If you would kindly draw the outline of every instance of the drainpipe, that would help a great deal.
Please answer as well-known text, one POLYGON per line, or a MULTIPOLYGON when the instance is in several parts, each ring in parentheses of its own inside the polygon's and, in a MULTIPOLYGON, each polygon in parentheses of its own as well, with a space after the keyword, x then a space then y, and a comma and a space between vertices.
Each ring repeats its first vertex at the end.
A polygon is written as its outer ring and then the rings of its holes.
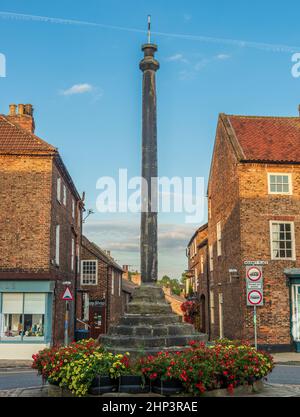
POLYGON ((108 327, 109 309, 110 304, 109 301, 110 292, 109 289, 109 265, 107 265, 107 274, 106 291, 106 311, 105 328, 105 333, 107 333, 108 327))

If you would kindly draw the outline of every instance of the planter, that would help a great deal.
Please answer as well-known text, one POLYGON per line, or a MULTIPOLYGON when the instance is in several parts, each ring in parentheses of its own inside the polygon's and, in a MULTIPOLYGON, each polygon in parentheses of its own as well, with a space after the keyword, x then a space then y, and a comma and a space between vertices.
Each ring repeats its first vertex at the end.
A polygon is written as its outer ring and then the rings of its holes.
POLYGON ((157 393, 165 396, 174 395, 178 394, 183 392, 183 387, 182 383, 178 380, 160 380, 158 379, 153 381, 152 386, 152 392, 157 393))
POLYGON ((134 394, 141 393, 145 393, 150 391, 150 387, 148 382, 144 383, 142 377, 138 376, 130 375, 126 376, 120 376, 119 381, 119 392, 131 393, 134 394))
POLYGON ((105 393, 113 392, 117 391, 117 380, 113 379, 108 376, 101 376, 97 375, 93 380, 88 392, 93 395, 97 395, 105 393))
POLYGON ((263 391, 263 383, 260 379, 252 384, 247 385, 247 384, 239 386, 234 389, 233 393, 231 393, 226 389, 217 389, 210 391, 206 391, 199 396, 203 397, 233 397, 236 395, 240 396, 241 395, 246 394, 246 395, 258 393, 262 391, 263 391))

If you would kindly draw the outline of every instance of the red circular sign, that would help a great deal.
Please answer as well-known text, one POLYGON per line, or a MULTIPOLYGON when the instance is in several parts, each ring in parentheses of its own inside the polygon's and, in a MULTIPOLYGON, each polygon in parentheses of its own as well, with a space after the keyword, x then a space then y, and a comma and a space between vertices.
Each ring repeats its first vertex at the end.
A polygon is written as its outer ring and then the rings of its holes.
POLYGON ((253 290, 248 293, 248 299, 249 303, 253 305, 257 305, 261 303, 262 299, 262 293, 259 291, 257 290, 253 290))
POLYGON ((252 281, 259 281, 257 280, 261 279, 262 273, 260 269, 254 266, 250 268, 249 268, 247 272, 247 277, 252 281))

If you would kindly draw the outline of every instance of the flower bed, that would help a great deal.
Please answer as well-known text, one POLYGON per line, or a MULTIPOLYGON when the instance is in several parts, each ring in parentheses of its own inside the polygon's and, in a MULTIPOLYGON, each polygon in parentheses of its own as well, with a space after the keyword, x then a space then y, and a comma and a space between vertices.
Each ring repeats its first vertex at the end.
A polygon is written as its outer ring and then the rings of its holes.
POLYGON ((214 346, 206 346, 202 343, 191 342, 190 348, 177 352, 161 352, 155 355, 149 355, 134 363, 130 363, 128 354, 120 355, 114 355, 105 351, 102 347, 97 346, 93 340, 83 340, 66 347, 46 349, 33 356, 34 361, 33 366, 49 383, 68 389, 77 396, 86 395, 96 377, 104 376, 110 378, 117 379, 122 376, 142 376, 143 381, 151 381, 154 387, 161 387, 161 392, 164 393, 163 386, 167 387, 169 381, 173 382, 175 392, 181 390, 186 393, 196 395, 209 391, 225 388, 231 393, 237 387, 243 385, 250 385, 267 376, 274 366, 272 358, 269 354, 258 351, 246 343, 225 340, 217 341, 214 346))

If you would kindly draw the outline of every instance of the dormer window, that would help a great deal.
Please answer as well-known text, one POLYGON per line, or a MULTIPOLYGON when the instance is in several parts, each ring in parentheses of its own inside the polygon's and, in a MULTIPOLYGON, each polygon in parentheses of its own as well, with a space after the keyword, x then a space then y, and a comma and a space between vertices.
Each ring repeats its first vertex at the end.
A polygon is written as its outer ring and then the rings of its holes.
POLYGON ((288 195, 292 194, 292 185, 291 174, 279 173, 268 173, 268 190, 269 194, 284 194, 288 195))

